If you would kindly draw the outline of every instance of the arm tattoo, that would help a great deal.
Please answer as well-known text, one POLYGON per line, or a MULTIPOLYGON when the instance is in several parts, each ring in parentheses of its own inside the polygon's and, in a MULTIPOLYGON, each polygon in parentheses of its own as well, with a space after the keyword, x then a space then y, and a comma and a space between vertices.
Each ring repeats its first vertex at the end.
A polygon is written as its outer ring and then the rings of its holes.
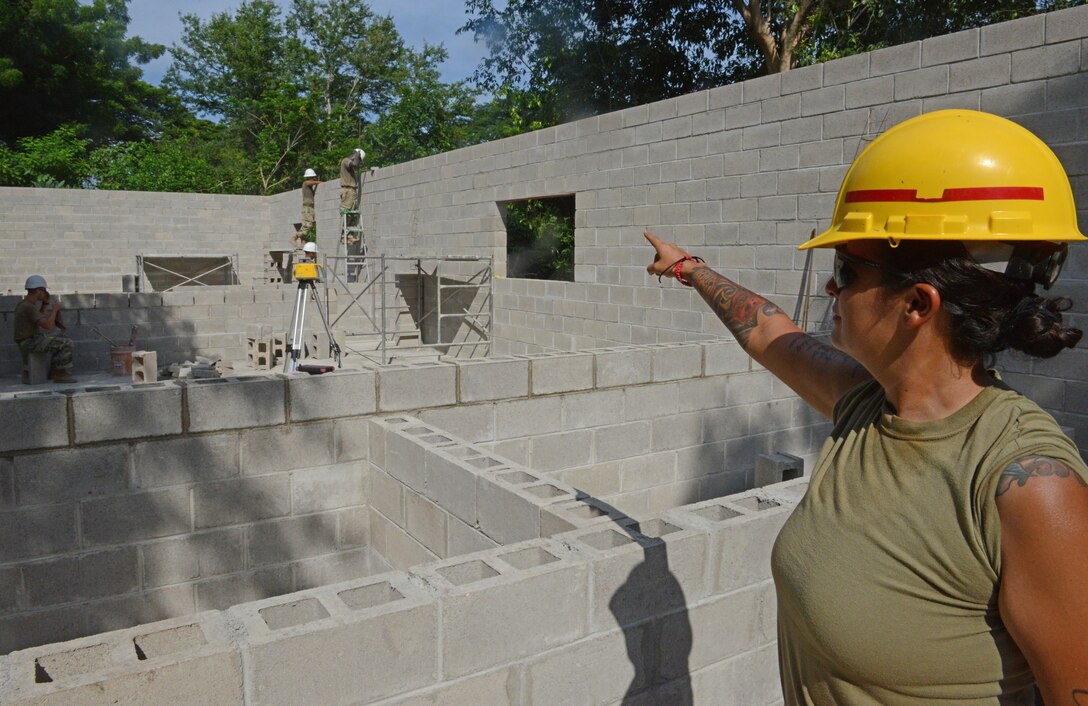
POLYGON ((697 290, 742 346, 746 348, 752 331, 757 327, 759 312, 766 318, 785 314, 777 305, 726 278, 707 267, 694 268, 690 276, 697 290))
POLYGON ((860 380, 870 376, 864 367, 850 356, 825 343, 806 334, 794 336, 789 342, 788 349, 805 357, 811 362, 820 366, 833 366, 849 372, 850 377, 860 380))
POLYGON ((1076 706, 1088 706, 1088 690, 1080 689, 1074 689, 1072 693, 1073 701, 1076 706))
POLYGON ((1072 472, 1068 466, 1058 460, 1043 456, 1029 456, 1017 460, 1004 469, 999 478, 995 497, 999 497, 1008 491, 1014 486, 1021 487, 1025 486, 1030 479, 1034 477, 1056 476, 1062 478, 1072 475, 1079 481, 1082 486, 1086 484, 1081 478, 1072 472))

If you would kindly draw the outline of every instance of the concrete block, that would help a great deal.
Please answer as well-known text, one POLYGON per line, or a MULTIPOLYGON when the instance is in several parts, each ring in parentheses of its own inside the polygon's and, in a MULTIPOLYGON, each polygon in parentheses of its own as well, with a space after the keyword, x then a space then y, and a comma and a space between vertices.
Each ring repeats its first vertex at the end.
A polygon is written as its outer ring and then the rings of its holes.
POLYGON ((980 42, 980 54, 984 56, 994 54, 1005 53, 1042 45, 1044 41, 1046 19, 1047 15, 1038 15, 999 23, 981 28, 980 42))
POLYGON ((224 704, 241 703, 243 682, 241 661, 235 648, 227 641, 222 619, 212 613, 132 628, 106 637, 95 636, 68 643, 11 654, 12 678, 0 693, 6 704, 68 704, 80 706, 102 703, 170 703, 184 692, 186 701, 196 704, 224 704))
POLYGON ((449 521, 449 530, 447 552, 446 556, 453 557, 494 548, 498 544, 477 529, 466 524, 452 516, 449 521))
POLYGON ((19 607, 19 596, 22 590, 21 568, 17 566, 12 566, 7 568, 0 568, 0 616, 15 612, 19 607))
POLYGON ((376 374, 372 371, 341 371, 326 374, 290 378, 287 383, 290 400, 290 420, 299 421, 370 414, 377 410, 376 389, 376 374))
POLYGON ((1002 85, 1009 83, 1011 74, 1011 59, 1008 54, 997 55, 955 64, 950 67, 949 80, 949 90, 955 92, 973 90, 1002 85))
POLYGON ((191 586, 185 585, 173 586, 94 601, 88 604, 85 611, 88 634, 93 634, 123 629, 192 614, 196 612, 194 592, 191 586))
POLYGON ((343 464, 300 470, 291 473, 292 514, 303 514, 366 504, 365 476, 362 461, 343 464))
POLYGON ((369 443, 368 420, 364 418, 349 418, 338 420, 334 423, 335 447, 335 460, 341 463, 356 460, 366 461, 369 454, 369 443))
POLYGON ((589 354, 571 354, 543 357, 535 357, 530 360, 532 387, 531 394, 540 395, 591 389, 593 385, 593 366, 594 356, 589 354))
POLYGON ((199 529, 254 522, 260 520, 284 516, 290 513, 291 504, 289 478, 286 473, 272 476, 238 479, 201 484, 193 489, 194 526, 199 529))
POLYGON ((413 538, 438 557, 446 557, 449 514, 429 500, 418 493, 407 491, 405 495, 405 513, 406 523, 405 528, 413 538))
POLYGON ((1011 79, 1014 83, 1049 78, 1079 72, 1081 60, 1080 44, 1076 43, 1064 43, 1060 44, 1028 49, 1014 53, 1012 57, 1011 79))
POLYGON ((186 438, 138 442, 133 447, 133 461, 135 469, 135 487, 143 489, 203 482, 240 475, 238 435, 236 434, 204 435, 186 438))
POLYGON ((156 538, 188 532, 191 528, 189 488, 144 492, 101 499, 84 501, 81 505, 82 534, 84 546, 93 546, 156 538))
POLYGON ((420 420, 470 442, 481 442, 495 439, 495 404, 478 404, 476 405, 459 405, 447 408, 422 410, 419 415, 420 420))
POLYGON ((345 703, 367 703, 434 684, 438 677, 438 620, 436 603, 407 598, 347 615, 338 614, 336 620, 317 621, 280 630, 260 629, 255 618, 246 619, 251 626, 249 643, 243 649, 247 665, 247 702, 254 705, 304 703, 338 704, 345 703), (327 655, 329 659, 314 659, 314 655, 327 655))
POLYGON ((873 77, 909 71, 920 67, 921 41, 909 43, 877 50, 869 53, 870 61, 870 76, 873 77))
POLYGON ((534 437, 531 441, 531 467, 536 470, 546 472, 586 465, 592 462, 592 432, 588 429, 534 437))
POLYGON ((361 578, 389 570, 388 566, 383 562, 368 548, 353 549, 294 563, 296 589, 303 590, 361 578), (375 569, 378 564, 381 568, 375 569))
POLYGON ((921 67, 928 67, 943 64, 949 64, 979 57, 980 33, 979 29, 975 28, 967 30, 928 38, 921 42, 921 67))
MULTIPOLYGON (((62 642, 77 638, 85 634, 83 610, 79 606, 69 607, 53 608, 14 615, 0 619, 0 654, 6 653, 53 642, 62 642)), ((25 673, 33 675, 33 663, 25 673)), ((7 700, 8 694, 0 692, 7 700)), ((59 700, 63 705, 70 702, 59 700)), ((9 661, 16 658, 9 656, 9 661)), ((4 700, 5 706, 10 701, 4 700)))
POLYGON ((374 550, 387 561, 392 568, 399 570, 406 570, 419 565, 437 560, 437 556, 421 545, 402 528, 389 522, 385 517, 376 512, 371 512, 370 527, 374 550))
POLYGON ((649 421, 640 421, 598 428, 594 430, 595 438, 595 462, 601 462, 641 455, 650 451, 651 435, 651 425, 649 421))
POLYGON ((455 404, 456 400, 456 367, 448 364, 433 364, 427 365, 398 367, 389 365, 379 372, 379 409, 383 412, 398 411, 455 404))
POLYGON ((135 351, 132 355, 132 381, 134 384, 151 383, 158 381, 158 359, 157 352, 153 351, 135 351))
POLYGON ((476 480, 479 473, 460 460, 447 455, 439 448, 427 454, 425 458, 425 481, 426 495, 447 512, 469 525, 475 525, 477 521, 476 502, 476 480))
POLYGON ((809 116, 841 110, 845 107, 845 90, 843 86, 831 86, 808 91, 801 94, 801 116, 809 116))
POLYGON ((188 431, 193 432, 274 425, 285 423, 284 380, 260 378, 219 378, 185 384, 185 392, 189 416, 188 431))
POLYGON ((607 349, 594 351, 596 375, 596 386, 600 388, 631 385, 650 382, 652 377, 652 355, 649 349, 628 348, 630 349, 607 349))
POLYGON ((320 513, 255 524, 247 529, 247 555, 250 566, 257 567, 270 564, 276 564, 333 553, 337 548, 337 521, 335 513, 320 513))
POLYGON ((752 515, 729 517, 715 523, 715 530, 711 537, 710 551, 711 563, 711 592, 722 593, 770 579, 770 553, 775 539, 789 514, 789 509, 784 506, 752 515))
POLYGON ((700 531, 684 530, 666 523, 657 528, 669 532, 662 538, 642 536, 633 525, 634 537, 611 524, 574 536, 575 540, 592 548, 593 595, 594 619, 590 630, 604 630, 627 626, 684 609, 687 605, 697 603, 705 593, 705 564, 708 548, 707 535, 700 531))
POLYGON ((784 453, 777 452, 770 454, 762 454, 756 457, 754 479, 755 488, 800 478, 803 474, 805 464, 800 457, 784 453))
POLYGON ((0 427, 6 431, 0 438, 0 452, 16 451, 63 446, 68 445, 68 432, 67 415, 68 401, 65 395, 54 393, 43 393, 18 397, 11 397, 0 399, 0 427))
POLYGON ((400 430, 389 430, 385 435, 385 462, 382 469, 391 476, 417 492, 421 493, 425 492, 425 459, 428 452, 427 448, 419 442, 415 436, 400 430))
POLYGON ((540 517, 539 502, 514 490, 514 488, 497 480, 483 476, 478 476, 476 485, 477 503, 477 526, 485 535, 499 544, 503 545, 540 537, 540 517))
POLYGON ((370 554, 371 543, 369 533, 369 507, 355 507, 339 512, 340 524, 340 548, 345 549, 355 547, 363 548, 370 554))
POLYGON ((1045 14, 1045 39, 1048 44, 1079 39, 1088 36, 1088 11, 1084 6, 1080 6, 1045 14))
POLYGON ((288 593, 294 590, 292 567, 288 565, 267 568, 243 574, 233 574, 228 576, 201 581, 195 584, 197 606, 198 610, 224 610, 235 605, 288 593))
POLYGON ((224 530, 200 533, 176 539, 171 539, 143 544, 139 547, 142 559, 143 586, 155 587, 181 583, 207 577, 243 571, 243 544, 241 527, 224 530))
POLYGON ((704 361, 703 375, 709 376, 748 372, 752 361, 740 344, 734 341, 716 341, 698 344, 703 349, 704 361))
POLYGON ((845 109, 852 109, 885 104, 894 100, 894 77, 889 75, 846 84, 845 109))
MULTIPOLYGON (((556 396, 546 398, 508 401, 497 404, 495 408, 495 439, 506 439, 530 436, 559 431, 562 427, 562 411, 565 398, 556 396)), ((593 356, 587 356, 591 363, 593 356)))
POLYGON ((529 361, 522 359, 485 359, 461 361, 457 363, 459 378, 459 402, 475 402, 527 396, 529 392, 529 361))
POLYGON ((491 578, 453 588, 444 600, 442 615, 442 662, 445 674, 451 677, 464 676, 574 642, 587 634, 589 588, 587 567, 582 562, 555 562, 529 571, 491 578), (531 604, 535 610, 524 610, 531 604))
POLYGON ((946 94, 949 89, 949 65, 940 65, 932 67, 896 74, 894 80, 894 96, 896 101, 903 101, 911 99, 946 94))
POLYGON ((75 443, 79 443, 173 435, 182 433, 182 389, 171 383, 157 383, 116 391, 75 393, 71 397, 75 443))
POLYGON ((0 459, 0 510, 10 509, 15 504, 13 462, 8 459, 0 459))
POLYGON ((34 385, 40 385, 46 383, 48 379, 52 361, 52 355, 48 352, 31 352, 27 357, 26 371, 29 384, 34 385))
POLYGON ((117 549, 88 553, 77 556, 24 564, 22 568, 25 594, 28 605, 35 608, 133 592, 140 588, 137 551, 134 546, 117 549))
POLYGON ((478 706, 482 704, 517 704, 519 699, 520 669, 517 665, 506 668, 494 670, 478 675, 474 675, 451 682, 445 682, 438 686, 410 696, 388 702, 389 706, 478 706))
POLYGON ((405 525, 404 506, 404 495, 406 488, 404 484, 380 470, 372 467, 370 471, 370 507, 381 513, 389 520, 401 526, 405 525))
POLYGON ((14 484, 16 501, 21 506, 47 504, 111 495, 128 488, 129 464, 128 450, 126 446, 105 446, 77 450, 72 449, 18 456, 14 460, 14 484))
POLYGON ((869 75, 869 53, 862 53, 834 60, 823 64, 823 82, 825 86, 841 84, 849 84, 866 79, 869 75))
POLYGON ((773 587, 769 583, 750 587, 725 596, 720 596, 691 609, 684 619, 690 624, 673 623, 664 625, 661 633, 662 657, 661 674, 667 678, 674 678, 749 652, 753 647, 767 645, 775 640, 773 587), (690 641, 690 654, 681 655, 666 648, 679 640, 690 641))
POLYGON ((331 465, 335 462, 334 425, 331 421, 251 430, 241 432, 241 467, 244 474, 255 475, 302 468, 331 465))
POLYGON ((656 346, 651 348, 652 358, 652 378, 654 382, 668 381, 700 376, 702 371, 702 350, 699 344, 684 344, 672 346, 656 346))
POLYGON ((22 559, 37 558, 71 550, 79 546, 75 504, 4 511, 0 511, 0 562, 8 562, 22 559))
POLYGON ((647 687, 655 665, 646 663, 646 658, 652 654, 650 647, 656 637, 648 626, 636 626, 625 631, 613 630, 600 635, 593 634, 566 647, 531 659, 525 667, 529 689, 529 704, 614 704, 618 696, 624 694, 624 703, 632 703, 632 698, 626 695, 636 693, 647 687))

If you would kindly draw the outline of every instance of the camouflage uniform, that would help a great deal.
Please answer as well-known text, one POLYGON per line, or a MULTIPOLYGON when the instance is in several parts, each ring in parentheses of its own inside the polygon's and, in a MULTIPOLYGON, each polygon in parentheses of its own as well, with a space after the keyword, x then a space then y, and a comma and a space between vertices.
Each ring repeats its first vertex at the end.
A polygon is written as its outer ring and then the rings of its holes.
POLYGON ((51 369, 69 371, 73 365, 74 345, 71 339, 63 336, 47 336, 39 333, 31 338, 22 340, 17 344, 25 362, 31 353, 52 352, 51 369))

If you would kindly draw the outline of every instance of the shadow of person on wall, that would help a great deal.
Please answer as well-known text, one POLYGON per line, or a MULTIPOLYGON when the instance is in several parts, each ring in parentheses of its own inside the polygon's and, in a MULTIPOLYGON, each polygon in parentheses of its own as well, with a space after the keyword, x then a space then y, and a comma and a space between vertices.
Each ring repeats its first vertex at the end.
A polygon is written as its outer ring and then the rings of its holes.
POLYGON ((627 655, 636 672, 621 702, 625 706, 668 704, 672 706, 692 706, 694 702, 689 671, 689 658, 692 648, 693 638, 686 600, 680 583, 670 569, 667 544, 648 526, 644 527, 634 520, 628 521, 622 512, 580 491, 577 499, 589 502, 606 511, 618 527, 643 549, 643 560, 633 568, 609 601, 609 609, 624 633, 627 655))

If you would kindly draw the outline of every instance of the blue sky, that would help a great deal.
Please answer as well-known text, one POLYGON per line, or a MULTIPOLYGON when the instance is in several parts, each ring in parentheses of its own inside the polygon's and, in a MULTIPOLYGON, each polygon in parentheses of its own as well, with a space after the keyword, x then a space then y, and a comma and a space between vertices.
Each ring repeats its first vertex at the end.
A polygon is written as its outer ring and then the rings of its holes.
MULTIPOLYGON (((456 35, 456 31, 466 20, 463 0, 366 0, 376 14, 392 16, 399 32, 410 46, 421 47, 424 41, 445 46, 451 57, 442 65, 442 79, 451 82, 469 78, 485 54, 484 46, 475 44, 470 34, 456 35)), ((181 27, 178 13, 194 13, 203 18, 208 18, 213 14, 237 8, 241 1, 215 0, 129 0, 130 24, 128 33, 168 47, 180 39, 181 27)), ((145 80, 157 84, 171 62, 167 52, 163 57, 142 67, 145 80)), ((281 6, 288 6, 288 0, 277 0, 281 6)))

